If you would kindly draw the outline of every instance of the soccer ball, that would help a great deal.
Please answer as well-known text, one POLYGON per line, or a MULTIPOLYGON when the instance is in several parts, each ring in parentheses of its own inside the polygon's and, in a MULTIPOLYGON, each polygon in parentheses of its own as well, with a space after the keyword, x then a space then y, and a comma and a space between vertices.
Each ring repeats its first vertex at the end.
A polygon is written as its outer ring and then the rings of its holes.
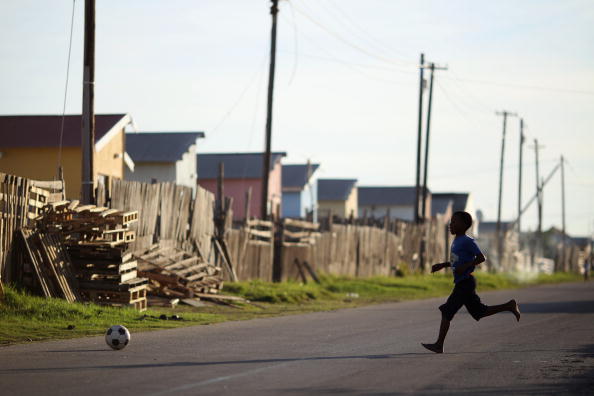
POLYGON ((112 349, 117 350, 121 350, 127 346, 131 338, 130 333, 127 328, 121 325, 112 325, 107 331, 105 337, 106 342, 112 349))

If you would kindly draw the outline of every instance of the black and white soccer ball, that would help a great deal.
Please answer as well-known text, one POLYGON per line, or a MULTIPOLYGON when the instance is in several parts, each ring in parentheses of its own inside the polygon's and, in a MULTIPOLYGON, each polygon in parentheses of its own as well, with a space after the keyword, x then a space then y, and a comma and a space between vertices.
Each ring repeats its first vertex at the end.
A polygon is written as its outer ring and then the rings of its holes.
POLYGON ((106 342, 112 349, 117 350, 121 350, 127 346, 131 338, 130 333, 127 328, 121 325, 113 325, 106 331, 105 338, 106 342))

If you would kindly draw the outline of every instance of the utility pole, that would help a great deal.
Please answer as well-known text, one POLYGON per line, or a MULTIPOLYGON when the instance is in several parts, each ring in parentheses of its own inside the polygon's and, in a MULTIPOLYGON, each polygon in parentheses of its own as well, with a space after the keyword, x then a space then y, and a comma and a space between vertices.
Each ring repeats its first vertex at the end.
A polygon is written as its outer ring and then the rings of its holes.
POLYGON ((539 149, 545 146, 539 146, 537 139, 534 139, 535 160, 536 170, 536 197, 537 203, 538 223, 536 232, 535 245, 535 252, 539 252, 542 247, 542 210, 543 202, 542 191, 545 183, 541 183, 539 171, 539 149))
POLYGON ((517 223, 518 235, 521 236, 521 222, 522 200, 522 178, 523 156, 523 147, 525 139, 523 131, 524 127, 524 123, 523 118, 520 118, 520 134, 519 157, 519 174, 518 197, 518 218, 517 223))
POLYGON ((507 117, 512 116, 516 116, 518 114, 507 111, 500 112, 496 112, 497 115, 503 115, 503 128, 501 150, 499 184, 498 205, 498 209, 496 229, 497 244, 498 258, 498 265, 501 267, 503 264, 502 258, 503 252, 503 244, 501 232, 501 217, 502 195, 503 176, 504 156, 505 147, 506 127, 507 117))
POLYGON ((430 79, 428 105, 426 127, 425 145, 424 164, 424 171, 422 193, 422 203, 421 218, 423 222, 426 220, 426 207, 427 189, 428 167, 430 132, 431 111, 432 107, 432 98, 434 75, 434 70, 447 70, 447 67, 443 67, 437 66, 433 63, 429 63, 429 68, 431 72, 430 79))
POLYGON ((560 270, 566 270, 565 266, 566 258, 566 227, 565 204, 565 188, 564 165, 564 158, 562 155, 560 160, 561 174, 561 182, 562 214, 562 260, 563 268, 560 270))
POLYGON ((419 95, 418 120, 417 150, 416 167, 415 201, 414 208, 414 219, 415 223, 419 223, 420 220, 419 215, 419 208, 420 176, 421 156, 422 134, 422 117, 423 103, 424 79, 423 75, 424 73, 424 55, 425 54, 421 53, 420 58, 420 64, 419 68, 420 72, 419 95))
POLYGON ((95 41, 95 0, 85 0, 85 14, 84 53, 83 82, 82 135, 82 202, 85 204, 91 204, 93 200, 94 174, 95 120, 94 111, 94 63, 95 41))
POLYGON ((263 169, 263 179, 261 205, 261 218, 265 220, 269 216, 268 209, 269 181, 271 154, 272 117, 273 103, 274 78, 275 70, 276 42, 278 4, 278 0, 271 0, 272 4, 270 10, 272 17, 271 42, 269 76, 268 93, 267 108, 266 133, 265 151, 263 169))
POLYGON ((535 158, 536 172, 536 187, 537 193, 538 215, 538 224, 537 231, 539 240, 542 232, 542 206, 543 202, 542 191, 542 185, 540 181, 539 170, 539 148, 542 148, 544 146, 539 146, 537 139, 534 139, 535 158))

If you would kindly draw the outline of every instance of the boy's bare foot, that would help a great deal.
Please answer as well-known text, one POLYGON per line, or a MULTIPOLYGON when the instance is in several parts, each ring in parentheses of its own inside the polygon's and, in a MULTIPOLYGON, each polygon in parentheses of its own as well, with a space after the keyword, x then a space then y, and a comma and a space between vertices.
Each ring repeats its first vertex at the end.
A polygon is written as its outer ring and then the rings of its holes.
POLYGON ((440 346, 436 344, 429 344, 421 343, 422 346, 431 351, 435 353, 443 353, 443 346, 440 346))
POLYGON ((511 307, 511 311, 515 316, 518 322, 520 320, 521 314, 519 308, 519 306, 516 301, 512 299, 510 302, 511 307))

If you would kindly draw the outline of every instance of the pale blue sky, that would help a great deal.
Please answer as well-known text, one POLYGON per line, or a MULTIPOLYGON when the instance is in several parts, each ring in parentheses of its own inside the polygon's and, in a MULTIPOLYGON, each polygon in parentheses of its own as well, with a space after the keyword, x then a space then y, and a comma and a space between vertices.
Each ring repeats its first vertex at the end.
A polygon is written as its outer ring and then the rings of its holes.
MULTIPOLYGON (((433 107, 429 187, 435 191, 470 191, 488 219, 495 219, 502 120, 494 112, 503 109, 519 112, 526 121, 528 139, 538 138, 545 147, 541 152, 541 174, 546 176, 562 153, 567 157, 567 220, 569 233, 583 235, 594 231, 594 133, 594 1, 499 1, 281 0, 280 6, 273 142, 273 149, 288 152, 287 163, 304 162, 309 158, 322 164, 319 176, 358 178, 360 185, 412 185, 415 171, 418 76, 416 67, 420 51, 430 60, 450 67, 438 74, 433 107)), ((203 130, 206 134, 199 151, 263 151, 270 25, 269 0, 97 0, 96 112, 130 112, 140 130, 203 130)), ((61 114, 63 101, 72 0, 5 0, 0 3, 0 114, 61 114)), ((80 113, 82 81, 83 0, 77 0, 67 113, 80 113)), ((514 218, 517 202, 518 120, 509 120, 503 204, 504 219, 514 218)), ((558 174, 545 189, 545 226, 561 225, 560 183, 558 174)), ((523 197, 529 198, 535 191, 533 152, 526 147, 523 197)), ((528 212, 524 224, 533 228, 536 220, 536 207, 528 212)))

